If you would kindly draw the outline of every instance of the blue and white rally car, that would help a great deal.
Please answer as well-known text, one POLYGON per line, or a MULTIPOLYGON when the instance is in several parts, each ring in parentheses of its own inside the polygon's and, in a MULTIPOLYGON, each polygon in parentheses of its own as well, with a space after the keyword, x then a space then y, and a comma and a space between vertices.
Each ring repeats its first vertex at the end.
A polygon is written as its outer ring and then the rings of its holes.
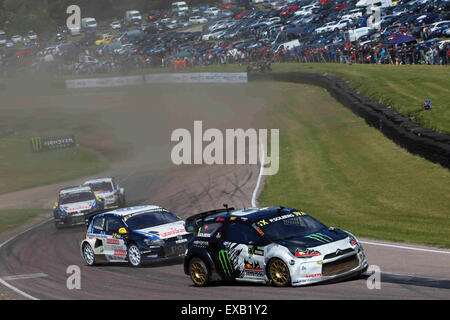
POLYGON ((89 186, 75 186, 62 189, 59 192, 58 201, 54 203, 53 210, 54 220, 56 228, 60 228, 64 226, 70 226, 84 224, 87 216, 95 214, 104 209, 104 205, 103 200, 95 195, 95 194, 89 186))
POLYGON ((88 228, 85 239, 80 243, 81 254, 86 264, 92 266, 99 263, 110 262, 127 262, 134 267, 140 266, 147 262, 154 262, 183 256, 186 250, 188 241, 191 236, 185 229, 185 223, 182 219, 165 209, 158 206, 147 205, 120 209, 96 215, 90 218, 88 222, 88 228))

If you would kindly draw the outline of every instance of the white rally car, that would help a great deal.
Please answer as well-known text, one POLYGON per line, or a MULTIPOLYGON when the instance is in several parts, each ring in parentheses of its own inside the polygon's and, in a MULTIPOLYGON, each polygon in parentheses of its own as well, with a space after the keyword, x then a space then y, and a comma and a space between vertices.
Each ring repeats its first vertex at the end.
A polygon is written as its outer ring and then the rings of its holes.
POLYGON ((92 189, 95 195, 103 199, 105 209, 113 209, 123 207, 125 206, 125 192, 124 188, 119 187, 114 179, 115 178, 98 178, 100 179, 89 180, 83 183, 83 185, 88 186, 92 189))
POLYGON ((363 248, 356 238, 349 232, 325 225, 304 212, 292 208, 276 207, 252 208, 237 210, 226 208, 197 214, 186 219, 186 229, 195 235, 189 243, 185 256, 184 267, 185 273, 190 276, 195 286, 206 286, 214 280, 259 282, 272 284, 276 286, 298 286, 321 282, 334 281, 359 276, 367 270, 368 264, 363 248))
POLYGON ((188 241, 191 236, 185 229, 185 222, 174 214, 158 206, 147 205, 120 209, 99 214, 91 218, 85 238, 81 243, 81 254, 86 264, 90 266, 104 262, 128 262, 132 266, 137 267, 147 262, 154 262, 183 256, 186 250, 188 241))

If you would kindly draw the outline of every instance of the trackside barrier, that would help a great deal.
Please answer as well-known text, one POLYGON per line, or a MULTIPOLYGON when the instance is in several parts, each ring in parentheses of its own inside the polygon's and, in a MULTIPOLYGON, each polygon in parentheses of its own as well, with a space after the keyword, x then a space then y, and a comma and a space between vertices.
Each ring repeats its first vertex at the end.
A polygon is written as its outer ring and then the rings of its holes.
POLYGON ((145 75, 145 82, 148 83, 244 83, 248 82, 247 73, 173 73, 167 74, 149 74, 145 75))
POLYGON ((309 73, 290 72, 284 73, 249 74, 249 81, 281 81, 315 85, 324 88, 340 103, 352 110, 353 113, 365 119, 367 124, 378 129, 387 137, 411 153, 418 155, 428 160, 441 165, 446 168, 450 169, 450 135, 436 132, 430 129, 423 128, 418 124, 412 121, 409 117, 402 115, 382 104, 374 102, 367 97, 358 93, 344 81, 332 76, 309 73))
POLYGON ((142 75, 140 76, 114 77, 96 78, 77 79, 71 80, 66 80, 66 88, 72 89, 83 88, 106 87, 114 87, 125 86, 140 85, 144 84, 144 76, 142 75))
POLYGON ((170 73, 165 74, 150 74, 138 76, 117 77, 93 78, 66 80, 66 88, 72 89, 81 88, 108 87, 128 86, 157 83, 244 83, 248 82, 247 73, 170 73))

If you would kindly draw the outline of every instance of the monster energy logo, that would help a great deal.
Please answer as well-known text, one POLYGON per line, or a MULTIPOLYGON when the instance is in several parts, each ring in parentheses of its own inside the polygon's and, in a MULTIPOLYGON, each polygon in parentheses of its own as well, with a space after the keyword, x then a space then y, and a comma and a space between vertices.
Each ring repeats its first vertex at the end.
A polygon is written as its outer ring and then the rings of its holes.
POLYGON ((76 145, 75 137, 72 135, 67 136, 49 138, 35 137, 30 139, 31 151, 34 153, 62 148, 75 147, 76 145))
POLYGON ((36 153, 41 151, 43 149, 42 138, 40 137, 34 137, 32 138, 31 139, 31 144, 32 152, 36 153))
POLYGON ((219 260, 224 271, 227 276, 231 277, 232 273, 234 269, 229 256, 228 250, 221 250, 219 253, 219 260))
POLYGON ((333 238, 329 236, 325 235, 321 233, 315 233, 304 237, 312 239, 325 243, 333 241, 333 238))

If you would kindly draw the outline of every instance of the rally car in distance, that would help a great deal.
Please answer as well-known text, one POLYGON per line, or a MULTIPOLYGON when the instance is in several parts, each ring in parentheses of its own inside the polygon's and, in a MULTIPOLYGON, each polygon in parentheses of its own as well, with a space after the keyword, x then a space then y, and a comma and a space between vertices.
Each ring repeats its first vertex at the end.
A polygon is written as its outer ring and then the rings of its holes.
POLYGON ((85 239, 81 243, 80 247, 82 256, 86 264, 90 266, 106 262, 127 262, 134 267, 138 267, 147 262, 154 262, 183 256, 186 250, 188 241, 191 236, 185 229, 185 222, 174 214, 160 207, 147 205, 114 210, 94 216, 89 221, 85 239))
POLYGON ((58 200, 54 205, 53 210, 55 226, 58 228, 65 226, 84 224, 85 222, 86 215, 95 213, 104 209, 104 205, 102 199, 96 196, 89 186, 76 186, 65 188, 60 190, 58 200))
POLYGON ((115 181, 114 178, 98 178, 100 179, 89 180, 83 183, 83 185, 91 187, 95 195, 103 199, 105 209, 113 209, 123 207, 125 206, 125 192, 124 188, 120 188, 115 181))
POLYGON ((353 235, 340 229, 328 227, 309 215, 295 209, 280 207, 251 208, 239 210, 227 208, 198 214, 186 219, 186 230, 195 233, 189 244, 184 260, 184 272, 190 276, 195 286, 206 286, 213 280, 238 280, 268 283, 278 286, 297 286, 332 280, 358 276, 366 270, 368 266, 365 254, 361 245, 353 235))

